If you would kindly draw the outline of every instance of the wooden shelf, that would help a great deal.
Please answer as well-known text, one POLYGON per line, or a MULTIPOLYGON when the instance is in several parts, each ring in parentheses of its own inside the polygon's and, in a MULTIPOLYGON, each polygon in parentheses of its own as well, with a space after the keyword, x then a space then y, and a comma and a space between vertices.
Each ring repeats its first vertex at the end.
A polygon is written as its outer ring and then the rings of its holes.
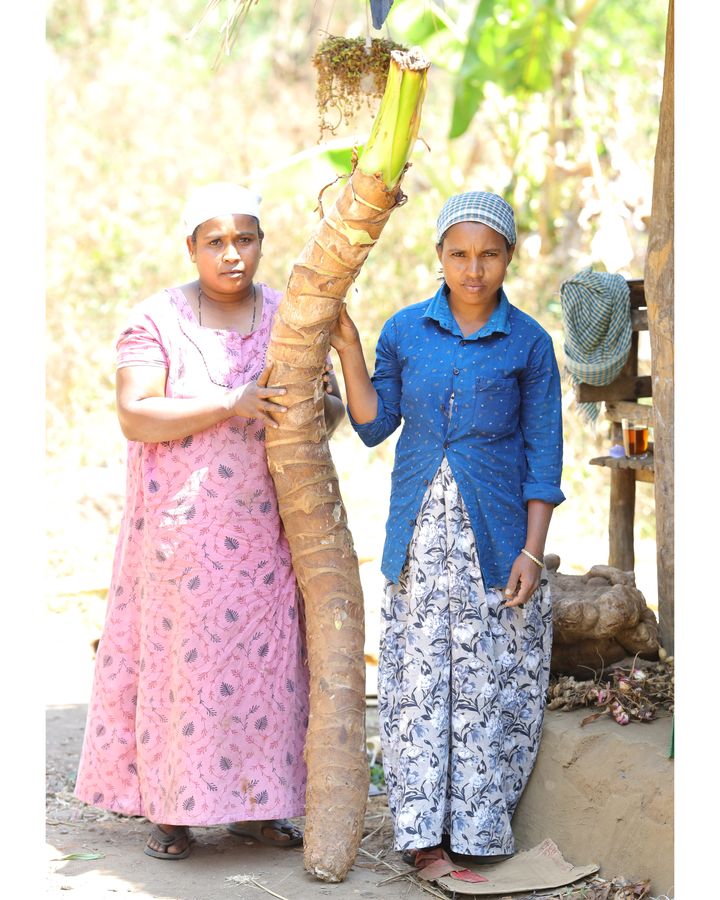
POLYGON ((585 383, 578 383, 574 385, 575 398, 577 402, 592 402, 626 400, 631 401, 638 398, 652 397, 652 379, 650 375, 644 376, 622 374, 608 385, 592 385, 585 383))
POLYGON ((590 460, 590 465, 594 465, 606 467, 613 469, 630 470, 634 470, 636 480, 653 483, 654 481, 654 455, 652 449, 644 459, 623 457, 619 458, 608 456, 597 457, 590 460))
POLYGON ((627 418, 632 422, 639 425, 645 425, 649 427, 654 427, 654 411, 652 405, 641 404, 630 401, 607 401, 605 405, 605 414, 606 418, 614 422, 621 422, 623 418, 627 418))

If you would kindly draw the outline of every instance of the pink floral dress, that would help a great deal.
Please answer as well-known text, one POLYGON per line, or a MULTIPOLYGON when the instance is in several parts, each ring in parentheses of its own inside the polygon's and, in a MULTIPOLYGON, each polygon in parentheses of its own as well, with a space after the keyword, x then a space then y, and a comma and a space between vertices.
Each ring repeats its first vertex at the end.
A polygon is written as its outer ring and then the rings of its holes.
MULTIPOLYGON (((306 774, 303 756, 308 710, 308 677, 301 603, 266 461, 263 426, 256 420, 236 417, 185 438, 161 443, 128 442, 126 507, 117 545, 104 630, 98 649, 93 689, 75 793, 85 803, 167 824, 207 825, 304 814, 306 774)), ((167 397, 203 396, 254 380, 263 369, 272 320, 281 295, 262 284, 264 302, 260 326, 249 336, 200 326, 180 289, 165 290, 139 303, 118 343, 118 366, 151 365, 167 368, 167 397)))

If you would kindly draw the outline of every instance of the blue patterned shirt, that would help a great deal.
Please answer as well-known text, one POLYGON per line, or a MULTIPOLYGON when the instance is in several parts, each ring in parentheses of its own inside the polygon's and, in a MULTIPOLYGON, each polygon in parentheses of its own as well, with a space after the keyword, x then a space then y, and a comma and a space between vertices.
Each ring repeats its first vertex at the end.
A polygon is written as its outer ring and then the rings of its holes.
POLYGON ((465 338, 451 313, 444 284, 433 297, 400 310, 385 323, 378 340, 373 383, 379 397, 376 419, 360 425, 349 416, 352 425, 367 446, 378 445, 403 423, 395 454, 382 571, 389 580, 397 583, 424 495, 445 454, 459 487, 472 525, 485 584, 488 588, 506 585, 515 557, 525 545, 527 526, 527 502, 533 498, 557 505, 565 499, 560 489, 562 462, 562 429, 560 377, 550 336, 534 319, 509 303, 505 291, 486 325, 465 338))

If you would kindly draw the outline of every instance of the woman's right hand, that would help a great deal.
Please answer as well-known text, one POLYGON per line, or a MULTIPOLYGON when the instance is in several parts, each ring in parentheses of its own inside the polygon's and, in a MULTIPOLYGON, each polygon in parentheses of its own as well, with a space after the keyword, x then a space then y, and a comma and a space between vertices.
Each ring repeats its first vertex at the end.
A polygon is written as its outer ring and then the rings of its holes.
POLYGON ((347 305, 343 303, 338 317, 333 327, 330 332, 330 345, 339 353, 341 353, 354 344, 360 344, 360 338, 358 330, 355 324, 350 317, 347 311, 347 305))
POLYGON ((278 427, 271 414, 283 413, 287 411, 287 407, 271 400, 272 397, 278 397, 286 394, 286 388, 275 388, 267 387, 271 368, 266 367, 256 381, 250 382, 230 393, 230 404, 231 414, 247 418, 255 418, 274 428, 278 427))

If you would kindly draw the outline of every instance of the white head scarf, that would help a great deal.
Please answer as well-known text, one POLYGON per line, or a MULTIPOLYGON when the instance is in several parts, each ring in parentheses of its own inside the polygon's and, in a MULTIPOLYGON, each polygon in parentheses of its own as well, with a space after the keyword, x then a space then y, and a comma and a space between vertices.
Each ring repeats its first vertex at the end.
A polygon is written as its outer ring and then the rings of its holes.
POLYGON ((249 215, 259 220, 259 205, 262 199, 260 195, 250 190, 230 182, 215 182, 198 188, 192 191, 183 210, 182 220, 186 235, 191 236, 197 227, 204 222, 216 217, 228 215, 249 215))

